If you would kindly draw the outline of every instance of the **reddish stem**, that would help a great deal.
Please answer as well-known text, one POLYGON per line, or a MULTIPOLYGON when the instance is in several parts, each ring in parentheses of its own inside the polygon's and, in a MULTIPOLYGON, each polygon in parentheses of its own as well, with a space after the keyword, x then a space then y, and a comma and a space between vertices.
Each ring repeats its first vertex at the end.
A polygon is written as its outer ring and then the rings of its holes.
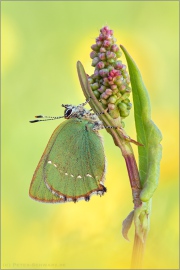
MULTIPOLYGON (((134 156, 133 151, 130 154, 128 150, 128 153, 124 153, 123 155, 125 159, 129 177, 131 187, 132 191, 133 198, 134 208, 135 209, 140 206, 141 206, 142 203, 140 199, 141 186, 139 174, 136 161, 134 156)), ((142 264, 145 247, 145 239, 143 244, 141 240, 139 237, 136 233, 136 230, 135 232, 134 241, 132 257, 131 265, 131 269, 140 269, 142 268, 142 264)))

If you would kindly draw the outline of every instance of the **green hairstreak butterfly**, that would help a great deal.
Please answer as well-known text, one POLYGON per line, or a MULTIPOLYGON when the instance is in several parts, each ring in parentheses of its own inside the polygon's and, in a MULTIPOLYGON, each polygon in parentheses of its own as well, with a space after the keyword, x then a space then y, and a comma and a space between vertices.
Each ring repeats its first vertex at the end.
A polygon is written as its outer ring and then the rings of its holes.
POLYGON ((40 202, 53 203, 75 202, 83 199, 88 202, 92 194, 96 194, 103 195, 106 190, 104 185, 106 166, 106 162, 102 140, 97 130, 104 128, 97 115, 84 108, 88 101, 77 106, 69 105, 62 105, 65 109, 64 116, 58 117, 50 117, 39 115, 35 118, 45 118, 30 121, 31 123, 56 119, 63 118, 67 119, 56 128, 51 137, 34 173, 29 192, 30 197, 40 202))

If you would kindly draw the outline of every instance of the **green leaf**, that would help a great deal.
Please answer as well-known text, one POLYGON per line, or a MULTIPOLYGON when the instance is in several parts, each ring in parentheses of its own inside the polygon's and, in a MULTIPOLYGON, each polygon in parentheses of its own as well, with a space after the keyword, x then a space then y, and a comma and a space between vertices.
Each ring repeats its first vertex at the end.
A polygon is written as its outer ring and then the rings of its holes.
MULTIPOLYGON (((121 121, 120 117, 115 120, 108 114, 106 110, 104 110, 101 104, 97 99, 94 94, 91 88, 87 78, 87 74, 86 74, 83 66, 79 60, 77 63, 77 69, 80 83, 84 94, 87 100, 90 98, 90 102, 89 103, 91 107, 95 113, 101 113, 103 112, 105 114, 99 114, 99 117, 105 126, 121 126, 121 121)), ((131 153, 132 151, 130 144, 128 142, 124 142, 120 136, 118 130, 114 129, 107 129, 107 133, 108 132, 112 135, 115 145, 121 148, 122 150, 122 144, 126 144, 127 148, 126 150, 131 153)))
POLYGON ((161 132, 151 119, 151 112, 150 101, 149 97, 148 92, 143 82, 142 77, 139 70, 134 61, 125 48, 122 45, 120 46, 124 53, 127 61, 129 70, 132 89, 134 108, 135 123, 136 127, 137 137, 138 142, 142 143, 145 147, 138 147, 139 159, 139 172, 140 176, 141 184, 143 188, 140 195, 140 199, 145 202, 149 200, 152 196, 157 187, 158 183, 160 168, 160 162, 162 154, 162 148, 160 144, 162 137, 161 132))

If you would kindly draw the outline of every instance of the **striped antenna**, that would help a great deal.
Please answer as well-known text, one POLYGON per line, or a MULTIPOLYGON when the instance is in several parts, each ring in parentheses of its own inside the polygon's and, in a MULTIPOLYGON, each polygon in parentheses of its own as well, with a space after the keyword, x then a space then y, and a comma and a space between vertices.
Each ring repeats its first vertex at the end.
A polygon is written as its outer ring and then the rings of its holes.
POLYGON ((38 115, 34 117, 37 118, 45 118, 43 119, 30 120, 29 122, 32 123, 40 122, 45 121, 54 120, 62 118, 64 118, 64 116, 58 116, 56 117, 52 116, 48 116, 38 115))

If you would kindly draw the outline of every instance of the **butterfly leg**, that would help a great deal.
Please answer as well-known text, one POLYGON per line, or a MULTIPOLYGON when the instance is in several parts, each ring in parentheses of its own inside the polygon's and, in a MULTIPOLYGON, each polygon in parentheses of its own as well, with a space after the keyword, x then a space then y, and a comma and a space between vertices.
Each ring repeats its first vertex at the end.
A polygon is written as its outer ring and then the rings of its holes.
POLYGON ((90 102, 91 97, 89 97, 85 102, 78 105, 79 106, 83 106, 83 107, 88 103, 90 102))
POLYGON ((102 124, 96 123, 95 124, 95 125, 93 129, 93 130, 106 129, 110 128, 111 129, 115 129, 119 131, 124 139, 129 142, 133 143, 139 146, 143 146, 144 145, 130 138, 131 137, 127 135, 122 127, 108 126, 103 126, 102 124))

